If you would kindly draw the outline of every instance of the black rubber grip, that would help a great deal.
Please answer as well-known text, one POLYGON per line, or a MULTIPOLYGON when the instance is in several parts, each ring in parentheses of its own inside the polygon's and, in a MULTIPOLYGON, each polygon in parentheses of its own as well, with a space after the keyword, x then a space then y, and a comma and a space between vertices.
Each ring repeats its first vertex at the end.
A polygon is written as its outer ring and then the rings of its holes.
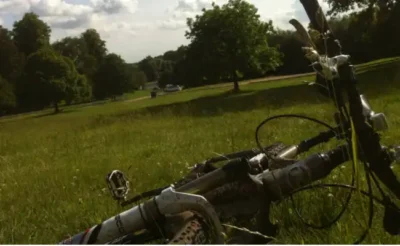
POLYGON ((330 172, 339 165, 348 160, 347 148, 345 144, 325 154, 315 154, 305 159, 283 168, 265 172, 257 176, 257 179, 261 180, 265 191, 267 195, 272 200, 279 200, 291 194, 295 190, 309 184, 314 181, 321 179, 329 175, 330 172))

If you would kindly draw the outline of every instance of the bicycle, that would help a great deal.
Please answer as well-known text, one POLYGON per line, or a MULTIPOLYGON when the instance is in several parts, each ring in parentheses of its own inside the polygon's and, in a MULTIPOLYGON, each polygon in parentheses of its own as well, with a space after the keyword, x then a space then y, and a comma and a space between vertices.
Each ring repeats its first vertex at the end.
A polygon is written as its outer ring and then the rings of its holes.
MULTIPOLYGON (((64 244, 142 244, 154 240, 166 239, 168 243, 202 244, 209 243, 224 243, 223 221, 239 216, 256 215, 257 232, 251 243, 266 243, 277 234, 277 226, 269 221, 270 203, 290 197, 297 192, 322 186, 341 187, 350 190, 346 200, 347 204, 355 190, 369 198, 370 212, 369 227, 372 222, 372 206, 374 201, 385 206, 384 229, 392 235, 400 235, 400 210, 380 186, 382 182, 399 200, 400 196, 400 183, 390 167, 392 162, 400 159, 400 147, 386 147, 381 145, 379 132, 388 129, 385 114, 373 112, 365 96, 360 94, 357 88, 353 67, 349 61, 350 57, 342 53, 340 44, 331 31, 317 0, 300 0, 304 7, 314 29, 319 31, 327 53, 322 55, 304 27, 294 19, 290 21, 305 45, 304 51, 316 73, 316 81, 313 85, 322 93, 332 99, 338 112, 334 115, 338 126, 334 127, 317 119, 299 115, 280 115, 268 118, 257 127, 256 134, 257 149, 243 151, 209 159, 201 163, 196 164, 188 175, 173 184, 143 193, 128 200, 129 182, 121 171, 115 170, 107 176, 107 183, 113 198, 119 201, 122 206, 127 206, 145 199, 149 199, 125 211, 62 242, 64 244), (329 129, 296 145, 288 146, 279 143, 266 147, 261 146, 258 135, 260 128, 271 120, 287 117, 299 118, 317 123, 329 129), (354 186, 354 177, 352 185, 328 184, 311 184, 315 181, 325 178, 336 168, 347 161, 352 161, 354 166, 358 160, 363 161, 367 179, 368 191, 360 190, 354 186), (333 138, 341 139, 347 142, 327 152, 314 154, 302 160, 293 159, 321 143, 327 142, 333 138), (372 195, 372 181, 377 186, 382 198, 372 195), (217 169, 214 164, 229 159, 226 164, 217 169), (239 207, 247 205, 247 213, 239 207)), ((345 207, 330 224, 336 223, 346 208, 345 207)), ((367 229, 356 243, 361 242, 367 234, 367 229)))

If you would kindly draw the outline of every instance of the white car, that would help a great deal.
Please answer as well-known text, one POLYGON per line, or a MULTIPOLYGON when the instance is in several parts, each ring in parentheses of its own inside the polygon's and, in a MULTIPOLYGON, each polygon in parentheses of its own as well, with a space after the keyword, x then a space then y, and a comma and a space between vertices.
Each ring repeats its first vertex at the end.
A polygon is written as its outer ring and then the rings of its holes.
POLYGON ((178 85, 167 84, 165 88, 164 89, 165 92, 172 92, 181 91, 182 89, 182 87, 178 85))

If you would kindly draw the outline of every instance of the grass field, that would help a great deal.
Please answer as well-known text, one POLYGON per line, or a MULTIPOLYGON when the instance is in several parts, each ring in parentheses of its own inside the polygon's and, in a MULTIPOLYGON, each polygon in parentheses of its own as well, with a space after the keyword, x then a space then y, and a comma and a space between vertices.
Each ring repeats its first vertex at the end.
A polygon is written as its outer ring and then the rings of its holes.
MULTIPOLYGON (((126 171, 132 184, 132 193, 137 193, 171 183, 187 171, 186 167, 219 153, 224 153, 255 147, 254 130, 261 121, 268 116, 285 113, 305 114, 332 122, 333 105, 310 87, 304 84, 302 80, 312 80, 312 76, 305 77, 261 83, 242 84, 240 94, 229 93, 231 86, 193 89, 152 99, 147 99, 134 102, 122 101, 84 107, 69 107, 61 114, 53 115, 43 112, 0 119, 0 243, 9 244, 20 243, 55 243, 103 220, 121 211, 108 194, 104 178, 109 171, 116 169, 126 171)), ((351 243, 359 237, 367 217, 367 199, 356 197, 345 217, 336 225, 326 230, 312 230, 304 226, 296 216, 290 203, 283 202, 274 206, 272 217, 282 226, 276 243, 351 243)), ((377 112, 385 111, 391 129, 383 135, 382 141, 386 144, 400 143, 400 96, 400 62, 392 58, 358 66, 360 86, 377 112)), ((317 134, 322 128, 314 124, 299 120, 288 119, 272 122, 263 129, 261 139, 266 144, 281 141, 289 144, 317 134)), ((338 204, 334 198, 343 197, 345 192, 333 190, 302 192, 295 198, 301 205, 302 213, 313 221, 326 219, 330 213, 338 212, 338 204)), ((382 208, 375 206, 377 214, 371 232, 365 242, 399 244, 400 239, 386 234, 382 228, 382 208)), ((351 166, 344 166, 329 177, 330 181, 349 181, 351 166)), ((331 143, 318 149, 327 149, 336 143, 331 143)))

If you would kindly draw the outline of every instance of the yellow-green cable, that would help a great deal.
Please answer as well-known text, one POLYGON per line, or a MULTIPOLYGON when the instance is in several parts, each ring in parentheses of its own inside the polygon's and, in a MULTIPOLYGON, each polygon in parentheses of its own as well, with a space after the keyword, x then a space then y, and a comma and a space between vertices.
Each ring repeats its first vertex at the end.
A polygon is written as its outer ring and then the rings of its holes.
MULTIPOLYGON (((358 165, 358 143, 357 136, 354 125, 354 124, 351 118, 350 123, 351 123, 352 139, 351 138, 352 144, 353 161, 355 180, 355 189, 360 199, 362 196, 362 194, 360 190, 360 185, 359 178, 360 180, 359 174, 358 165)), ((361 203, 361 207, 364 211, 365 207, 363 205, 363 203, 361 203)), ((369 222, 365 222, 367 227, 367 223, 369 222)))
POLYGON ((352 119, 350 119, 352 135, 351 142, 352 140, 352 147, 353 159, 354 173, 355 171, 356 190, 359 191, 359 179, 358 164, 357 166, 358 160, 358 151, 357 146, 358 148, 357 140, 357 136, 354 125, 352 119))

